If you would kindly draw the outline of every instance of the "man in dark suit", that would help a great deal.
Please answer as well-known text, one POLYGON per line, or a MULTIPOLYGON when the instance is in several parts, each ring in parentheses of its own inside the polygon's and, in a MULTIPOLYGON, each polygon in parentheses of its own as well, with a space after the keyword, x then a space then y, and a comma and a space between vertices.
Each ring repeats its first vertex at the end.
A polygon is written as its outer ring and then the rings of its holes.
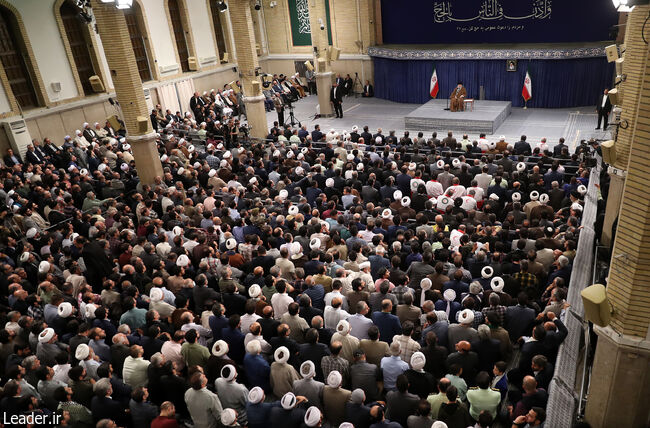
POLYGON ((562 152, 563 149, 567 147, 565 143, 565 139, 564 138, 560 138, 559 142, 553 149, 553 155, 554 157, 558 157, 562 152))
POLYGON ((612 109, 612 105, 608 95, 609 90, 605 88, 603 96, 599 98, 599 101, 597 105, 596 110, 598 114, 598 120, 596 130, 600 129, 601 121, 603 121, 603 130, 606 130, 608 126, 608 118, 610 113, 612 109))
POLYGON ((23 163, 21 158, 19 154, 14 154, 13 149, 9 148, 6 153, 7 153, 5 157, 4 158, 5 165, 8 167, 13 167, 14 165, 18 165, 23 163))
POLYGON ((370 84, 369 80, 367 80, 366 83, 363 88, 363 97, 373 97, 374 95, 374 90, 373 85, 370 84))
POLYGON ((158 115, 156 110, 154 109, 153 109, 150 115, 150 120, 152 124, 152 129, 155 131, 159 129, 160 125, 158 121, 158 115))
POLYGON ((402 330, 401 325, 397 316, 391 314, 392 308, 392 304, 390 300, 386 299, 382 302, 381 308, 382 308, 381 312, 374 312, 372 315, 372 319, 374 323, 378 328, 380 332, 380 340, 389 343, 392 341, 393 336, 401 334, 402 330))
POLYGON ((44 162, 45 161, 44 157, 39 156, 39 155, 35 150, 34 146, 33 145, 29 145, 26 154, 26 161, 32 164, 40 164, 44 162))
POLYGON ((343 118, 342 103, 342 90, 337 83, 334 83, 330 92, 330 101, 333 105, 335 112, 337 118, 343 118))
POLYGON ((205 105, 206 104, 202 97, 198 94, 200 93, 196 91, 190 100, 190 107, 193 112, 194 112, 198 111, 200 107, 205 105))
POLYGON ((526 141, 527 136, 523 135, 522 134, 520 142, 515 143, 513 153, 515 155, 530 155, 532 152, 530 144, 526 141))

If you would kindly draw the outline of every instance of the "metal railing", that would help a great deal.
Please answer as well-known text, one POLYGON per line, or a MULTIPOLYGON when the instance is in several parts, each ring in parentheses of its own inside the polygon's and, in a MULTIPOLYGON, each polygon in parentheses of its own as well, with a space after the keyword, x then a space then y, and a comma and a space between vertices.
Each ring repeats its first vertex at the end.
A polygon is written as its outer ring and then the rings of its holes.
POLYGON ((585 196, 585 205, 582 217, 581 229, 573 265, 573 269, 568 290, 567 301, 571 306, 567 312, 564 322, 568 330, 568 336, 560 347, 558 352, 554 375, 549 387, 546 426, 553 427, 571 427, 582 407, 582 397, 586 390, 586 386, 590 369, 587 365, 589 345, 589 327, 584 315, 584 308, 580 293, 586 287, 592 284, 595 259, 594 244, 596 239, 594 227, 597 216, 598 188, 601 170, 601 158, 596 155, 597 161, 596 166, 591 169, 588 191, 585 196), (579 364, 582 364, 582 375, 578 386, 576 382, 579 364), (575 391, 579 388, 580 392, 575 391))

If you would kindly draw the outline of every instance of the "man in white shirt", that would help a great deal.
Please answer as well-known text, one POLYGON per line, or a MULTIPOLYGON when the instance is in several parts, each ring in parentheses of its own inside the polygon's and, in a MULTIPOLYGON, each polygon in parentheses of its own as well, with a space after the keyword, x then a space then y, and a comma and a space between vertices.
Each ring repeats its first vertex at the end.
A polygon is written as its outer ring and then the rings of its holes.
POLYGON ((342 294, 341 290, 342 286, 342 282, 337 279, 332 282, 333 291, 328 293, 324 297, 324 301, 326 306, 332 306, 333 299, 336 298, 340 299, 342 303, 341 306, 342 309, 347 310, 348 309, 347 298, 342 294))
POLYGON ((437 198, 443 194, 444 190, 441 183, 439 183, 436 179, 432 179, 425 184, 425 187, 427 191, 428 196, 432 197, 433 198, 437 198))
POLYGON ((476 210, 477 208, 477 202, 475 198, 475 190, 470 190, 467 196, 462 196, 461 200, 462 199, 463 202, 460 207, 466 211, 472 210, 476 210))
POLYGON ((542 153, 550 149, 547 143, 547 139, 546 138, 542 138, 538 146, 538 147, 542 153))
POLYGON ((273 308, 274 312, 274 316, 276 320, 280 320, 280 319, 288 310, 288 305, 294 301, 286 292, 286 281, 280 279, 275 285, 277 293, 273 294, 271 300, 271 304, 273 308))
POLYGON ((161 353, 164 357, 166 361, 176 362, 176 367, 180 372, 185 367, 185 363, 184 359, 181 354, 181 347, 184 340, 184 332, 180 331, 176 331, 174 334, 173 339, 168 341, 164 342, 161 349, 161 353))
POLYGON ((340 297, 336 297, 332 299, 331 306, 326 306, 324 312, 324 317, 325 327, 335 329, 339 321, 347 319, 350 315, 349 313, 341 308, 342 301, 340 297))
POLYGON ((349 324, 351 329, 350 334, 360 340, 369 339, 368 330, 373 324, 372 320, 366 317, 369 311, 369 307, 366 302, 360 300, 357 304, 356 309, 357 313, 347 318, 349 324))

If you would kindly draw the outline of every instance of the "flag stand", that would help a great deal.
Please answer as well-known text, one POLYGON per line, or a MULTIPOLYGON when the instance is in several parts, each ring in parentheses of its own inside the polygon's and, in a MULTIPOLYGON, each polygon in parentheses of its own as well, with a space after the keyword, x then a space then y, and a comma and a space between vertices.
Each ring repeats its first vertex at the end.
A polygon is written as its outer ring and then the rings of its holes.
POLYGON ((525 107, 524 105, 523 109, 527 109, 527 100, 525 100, 525 107))

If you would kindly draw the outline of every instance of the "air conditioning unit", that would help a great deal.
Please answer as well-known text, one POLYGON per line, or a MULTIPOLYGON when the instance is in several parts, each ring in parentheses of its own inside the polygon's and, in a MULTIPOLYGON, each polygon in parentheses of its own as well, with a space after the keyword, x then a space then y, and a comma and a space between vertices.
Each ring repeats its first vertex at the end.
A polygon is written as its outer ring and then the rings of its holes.
POLYGON ((144 91, 144 95, 148 111, 150 112, 154 108, 153 101, 151 95, 150 89, 148 88, 144 88, 143 91, 144 91))
POLYGON ((105 88, 103 83, 100 77, 96 75, 89 77, 89 81, 94 92, 99 93, 105 92, 105 88))
POLYGON ((9 142, 14 152, 24 156, 27 150, 27 146, 31 144, 32 139, 28 129, 26 123, 23 119, 13 119, 15 120, 8 119, 8 120, 0 122, 0 126, 3 128, 9 142))
POLYGON ((196 58, 197 57, 188 57, 188 66, 189 70, 193 71, 197 71, 199 67, 198 66, 198 62, 196 58))

